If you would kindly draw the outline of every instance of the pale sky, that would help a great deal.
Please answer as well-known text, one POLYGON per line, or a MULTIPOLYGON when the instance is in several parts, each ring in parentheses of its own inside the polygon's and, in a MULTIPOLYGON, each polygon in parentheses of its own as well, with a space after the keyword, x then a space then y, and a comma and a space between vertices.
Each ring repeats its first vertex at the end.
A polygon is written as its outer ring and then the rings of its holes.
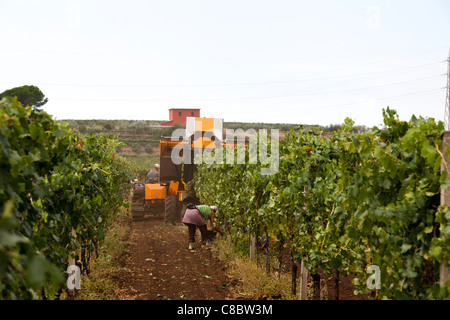
POLYGON ((412 114, 444 120, 447 62, 450 45, 450 0, 444 0, 370 0, 316 0, 312 1, 290 0, 222 0, 94 1, 0 0, 0 91, 27 84, 38 86, 50 101, 42 108, 57 119, 109 119, 168 120, 168 108, 201 108, 201 116, 222 118, 227 121, 277 123, 330 124, 342 123, 347 116, 358 124, 370 126, 382 124, 382 107, 388 106, 397 110, 402 120, 409 120, 412 114))

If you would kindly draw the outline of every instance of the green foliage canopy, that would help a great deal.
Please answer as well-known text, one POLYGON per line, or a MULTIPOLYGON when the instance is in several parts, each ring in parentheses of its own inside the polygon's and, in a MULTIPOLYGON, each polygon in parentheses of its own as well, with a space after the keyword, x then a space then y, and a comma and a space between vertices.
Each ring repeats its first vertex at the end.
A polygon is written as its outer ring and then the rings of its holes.
POLYGON ((42 91, 38 87, 31 85, 25 85, 23 86, 17 87, 7 90, 0 94, 0 100, 5 97, 13 98, 16 97, 19 102, 24 106, 31 106, 35 111, 41 107, 48 102, 48 98, 43 95, 42 91))
POLYGON ((124 199, 129 191, 129 177, 125 161, 115 157, 115 149, 121 145, 116 139, 105 136, 86 135, 82 136, 71 131, 67 123, 55 121, 45 112, 34 112, 30 106, 24 107, 15 99, 2 99, 0 103, 0 299, 38 299, 37 293, 43 288, 55 291, 58 287, 64 285, 64 275, 68 260, 76 257, 76 252, 80 249, 86 252, 93 252, 104 238, 120 207, 125 206, 124 199))
MULTIPOLYGON (((399 120, 395 111, 389 108, 383 110, 384 128, 374 127, 364 133, 356 131, 350 118, 330 137, 325 137, 319 131, 301 128, 289 131, 280 143, 280 166, 277 174, 266 176, 259 175, 261 164, 203 164, 199 166, 193 185, 202 203, 210 203, 218 206, 219 213, 217 221, 239 244, 245 242, 249 234, 273 238, 288 244, 293 258, 304 261, 311 274, 317 273, 320 267, 326 274, 338 269, 341 273, 356 275, 355 293, 369 292, 367 284, 369 265, 377 265, 380 269, 380 287, 376 292, 377 299, 442 299, 450 297, 450 280, 441 286, 439 282, 439 266, 443 262, 450 266, 450 211, 447 205, 440 204, 440 189, 450 185, 446 171, 441 172, 443 124, 432 119, 417 118, 413 116, 409 122, 399 120)), ((444 151, 449 155, 450 147, 444 151)))

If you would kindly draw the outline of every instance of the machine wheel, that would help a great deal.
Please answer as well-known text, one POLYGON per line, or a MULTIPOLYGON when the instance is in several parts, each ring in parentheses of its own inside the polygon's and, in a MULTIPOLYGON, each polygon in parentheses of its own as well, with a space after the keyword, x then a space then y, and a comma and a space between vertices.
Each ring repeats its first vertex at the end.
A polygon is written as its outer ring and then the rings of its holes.
POLYGON ((165 223, 168 224, 168 223, 175 224, 179 219, 178 203, 177 198, 175 195, 167 195, 165 199, 165 223))
POLYGON ((179 210, 180 214, 179 217, 181 217, 181 220, 184 216, 185 212, 187 208, 187 203, 181 202, 180 207, 179 205, 180 209, 180 212, 179 210))
POLYGON ((132 202, 134 202, 142 198, 143 196, 144 195, 136 194, 138 195, 133 195, 132 200, 132 202))
POLYGON ((150 206, 148 202, 146 201, 144 201, 143 208, 145 213, 147 214, 151 213, 150 206))
POLYGON ((139 221, 144 219, 145 213, 143 208, 133 208, 132 211, 132 220, 135 221, 139 221))
POLYGON ((142 208, 143 210, 145 202, 145 198, 144 197, 140 197, 140 198, 135 199, 132 203, 133 208, 142 208))
POLYGON ((132 212, 132 220, 135 221, 143 220, 145 214, 144 203, 145 201, 144 196, 138 196, 134 197, 132 205, 133 205, 132 212))

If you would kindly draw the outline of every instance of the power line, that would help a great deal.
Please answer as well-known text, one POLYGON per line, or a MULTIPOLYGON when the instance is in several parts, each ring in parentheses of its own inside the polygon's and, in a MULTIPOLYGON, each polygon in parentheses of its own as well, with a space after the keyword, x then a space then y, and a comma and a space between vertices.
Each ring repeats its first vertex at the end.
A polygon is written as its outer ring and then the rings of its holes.
MULTIPOLYGON (((423 96, 438 92, 443 89, 436 88, 434 89, 426 90, 417 92, 413 92, 405 94, 397 95, 386 97, 377 98, 374 100, 378 101, 397 100, 405 98, 423 96)), ((258 113, 268 113, 273 112, 277 113, 282 112, 302 110, 308 110, 312 109, 312 106, 301 106, 297 104, 293 107, 286 107, 288 108, 270 106, 269 110, 258 108, 258 113)), ((348 107, 357 105, 362 102, 347 102, 349 103, 331 104, 315 106, 313 108, 322 110, 335 109, 344 109, 348 107)), ((238 113, 255 113, 255 110, 243 111, 240 110, 238 113)), ((236 111, 230 111, 228 112, 221 112, 221 114, 236 114, 236 111)))
MULTIPOLYGON (((53 98, 53 100, 76 101, 110 102, 185 102, 195 102, 218 101, 234 101, 257 100, 280 98, 303 97, 317 99, 316 95, 319 94, 321 98, 326 97, 337 97, 349 94, 341 90, 327 91, 324 90, 324 86, 318 86, 309 91, 304 89, 296 89, 292 94, 280 93, 262 96, 253 96, 230 98, 220 98, 180 99, 176 100, 172 99, 110 99, 84 98, 53 98)), ((375 86, 371 86, 360 88, 346 89, 349 91, 358 93, 371 91, 389 87, 389 88, 407 85, 411 83, 442 77, 444 75, 435 75, 433 76, 391 83, 375 86)), ((330 86, 326 86, 325 88, 330 88, 330 86)))
MULTIPOLYGON (((393 58, 385 59, 380 59, 373 61, 358 63, 351 66, 344 66, 321 72, 315 72, 303 75, 302 78, 298 78, 294 80, 279 80, 254 82, 240 83, 229 83, 207 84, 102 84, 58 83, 36 83, 42 86, 80 87, 100 87, 123 88, 151 88, 149 87, 160 88, 164 87, 173 88, 177 88, 184 87, 188 88, 199 87, 223 87, 246 86, 253 86, 296 83, 323 80, 346 79, 355 77, 351 75, 319 78, 315 78, 310 76, 327 74, 345 69, 360 67, 366 65, 376 64, 380 62, 394 61, 394 60, 430 51, 439 50, 443 48, 434 49, 405 55, 393 58)), ((413 69, 430 66, 442 63, 447 61, 440 61, 431 63, 391 70, 386 72, 381 71, 370 73, 363 75, 357 75, 354 82, 359 79, 363 79, 370 75, 395 73, 403 70, 409 71, 413 69)), ((24 82, 7 82, 3 81, 2 84, 20 85, 24 82)), ((23 51, 28 51, 35 52, 32 50, 21 50, 0 48, 0 50, 23 51)), ((48 52, 46 51, 36 50, 39 52, 48 52)))
POLYGON ((302 89, 297 89, 289 91, 293 94, 282 93, 271 95, 267 95, 263 97, 248 97, 244 99, 263 99, 268 98, 291 97, 304 96, 316 99, 317 95, 319 94, 321 98, 330 96, 337 97, 349 94, 345 92, 355 93, 362 92, 366 93, 371 91, 380 89, 385 88, 389 88, 402 86, 407 85, 414 82, 418 82, 432 79, 441 77, 444 75, 437 75, 433 76, 392 83, 374 86, 369 86, 361 88, 352 88, 335 90, 327 91, 323 89, 335 88, 345 86, 349 83, 341 83, 335 86, 325 85, 318 86, 308 90, 302 89))
MULTIPOLYGON (((441 64, 447 61, 441 61, 433 63, 416 66, 403 68, 386 71, 382 71, 370 73, 367 73, 363 75, 351 76, 352 75, 346 76, 341 76, 337 77, 323 78, 327 80, 342 79, 340 80, 349 79, 345 81, 340 81, 329 84, 327 84, 327 88, 334 87, 339 87, 344 86, 349 84, 358 83, 362 80, 371 80, 380 79, 386 77, 391 74, 396 74, 413 71, 413 69, 420 69, 426 66, 441 64), (371 75, 379 75, 375 77, 371 75)), ((285 91, 279 93, 285 94, 298 91, 296 89, 292 89, 285 91)), ((321 90, 323 89, 323 85, 316 87, 321 90)), ((311 79, 313 81, 317 79, 311 79)))
MULTIPOLYGON (((76 87, 95 87, 128 88, 161 88, 165 87, 172 88, 179 88, 184 87, 188 88, 199 87, 224 87, 247 86, 272 85, 277 84, 284 84, 316 81, 321 80, 350 79, 354 82, 365 78, 376 79, 370 75, 379 75, 383 77, 389 74, 401 72, 406 72, 425 67, 432 66, 446 62, 445 61, 436 62, 386 71, 380 71, 371 73, 367 73, 364 75, 349 75, 332 77, 316 78, 309 78, 294 80, 267 81, 257 82, 239 83, 205 84, 98 84, 90 83, 92 84, 69 83, 42 83, 38 82, 37 85, 44 86, 76 87)), ((1 84, 21 85, 24 82, 10 82, 0 81, 1 84)))
MULTIPOLYGON (((67 51, 42 49, 28 49, 20 48, 2 47, 0 51, 8 52, 38 54, 70 55, 81 56, 96 56, 101 57, 122 58, 137 59, 160 60, 232 60, 241 61, 264 60, 284 60, 282 61, 291 60, 298 60, 297 58, 277 57, 278 58, 257 56, 236 58, 232 57, 222 57, 200 56, 193 57, 181 56, 172 56, 174 57, 162 56, 134 55, 96 52, 67 51)), ((414 52, 387 59, 379 59, 367 63, 375 63, 383 61, 390 61, 403 58, 441 50, 448 47, 438 47, 414 52)))

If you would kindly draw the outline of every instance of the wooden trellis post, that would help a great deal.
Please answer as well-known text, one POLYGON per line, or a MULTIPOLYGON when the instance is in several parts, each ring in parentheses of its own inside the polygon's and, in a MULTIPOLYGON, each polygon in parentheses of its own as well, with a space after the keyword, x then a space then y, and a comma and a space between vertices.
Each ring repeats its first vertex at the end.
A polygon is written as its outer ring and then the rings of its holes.
POLYGON ((253 260, 255 259, 256 255, 256 239, 252 234, 250 237, 250 259, 253 260))
MULTIPOLYGON (((450 131, 446 131, 443 135, 443 139, 442 153, 444 158, 441 164, 441 172, 450 168, 446 168, 445 162, 450 166, 449 160, 447 155, 445 151, 445 147, 450 145, 450 131)), ((440 266, 440 280, 439 282, 441 286, 447 281, 450 281, 450 266, 446 266, 445 261, 443 261, 440 266)), ((450 187, 442 189, 440 195, 440 203, 445 204, 450 206, 450 187)), ((450 176, 447 171, 447 177, 448 179, 450 176)))
POLYGON ((309 273, 307 268, 305 266, 305 259, 302 259, 301 261, 300 274, 301 278, 300 279, 300 288, 299 299, 302 300, 307 300, 307 285, 309 273))
MULTIPOLYGON (((307 286, 309 274, 309 272, 305 265, 305 259, 301 259, 300 276, 300 288, 299 299, 302 300, 307 300, 307 286)), ((309 189, 308 187, 304 187, 304 191, 305 193, 309 193, 309 189)), ((305 204, 305 208, 306 210, 306 206, 305 204)))

